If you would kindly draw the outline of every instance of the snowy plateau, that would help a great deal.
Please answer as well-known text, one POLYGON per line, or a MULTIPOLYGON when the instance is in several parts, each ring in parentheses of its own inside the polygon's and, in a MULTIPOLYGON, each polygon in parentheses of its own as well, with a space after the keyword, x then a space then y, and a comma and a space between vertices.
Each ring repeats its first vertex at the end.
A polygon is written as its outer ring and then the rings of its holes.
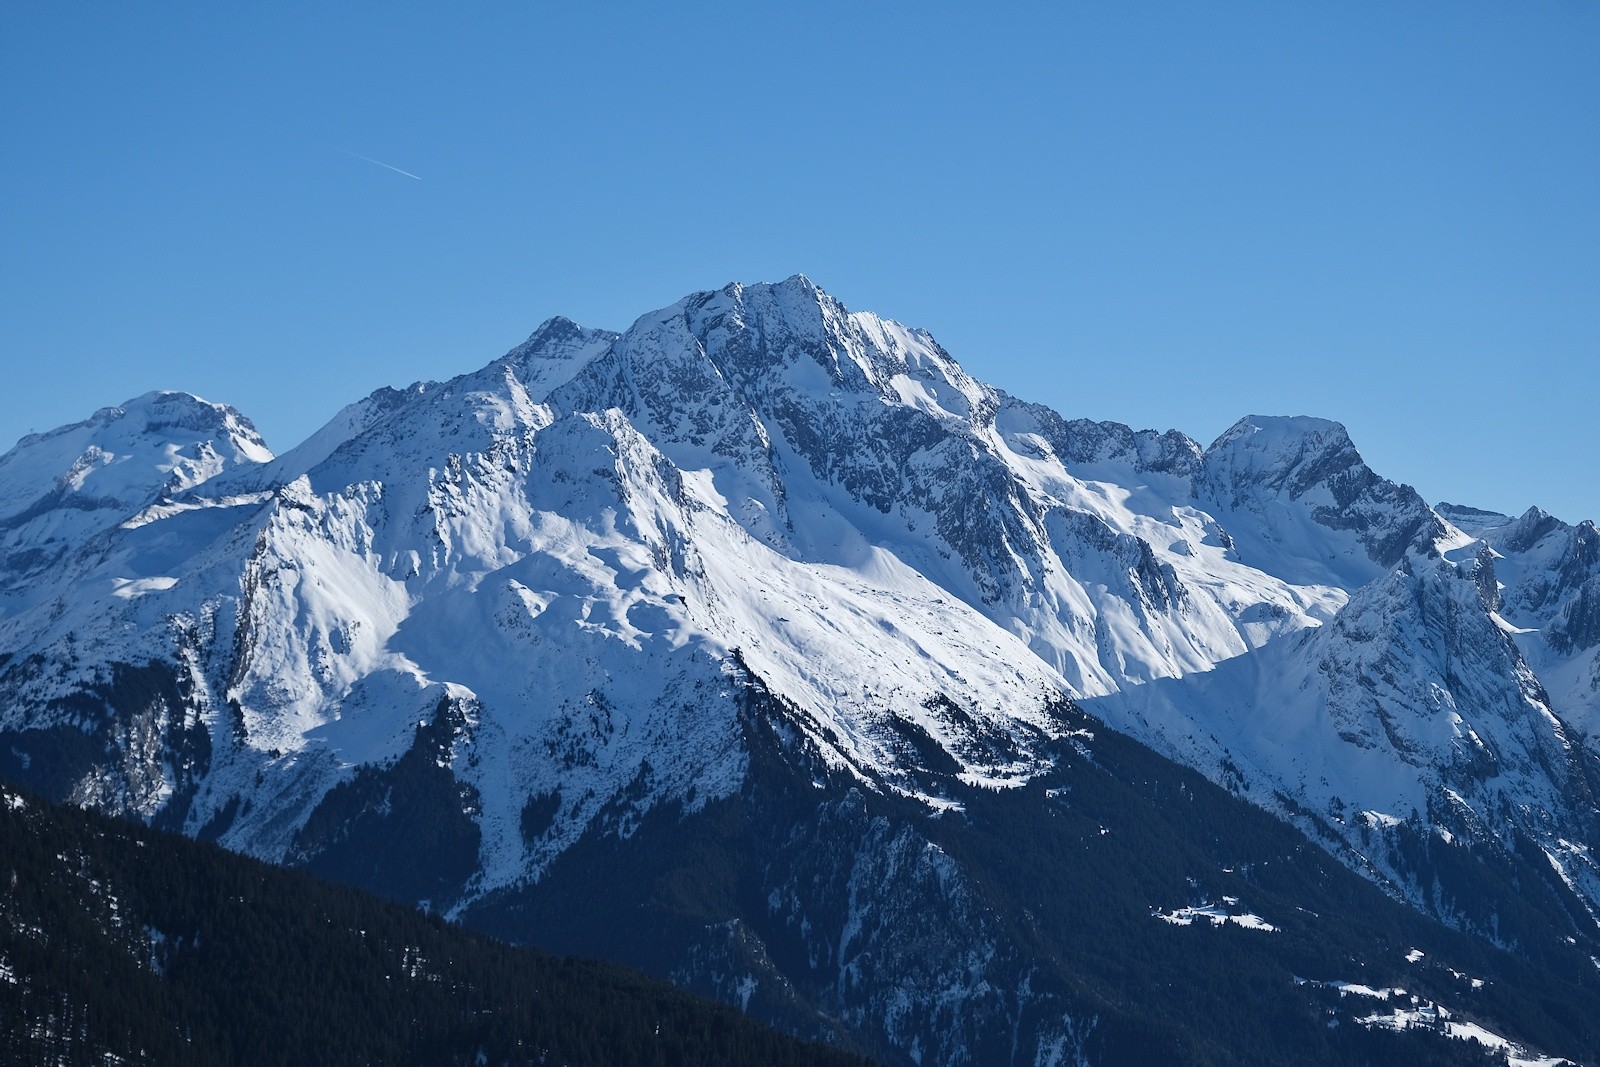
MULTIPOLYGON (((1395 1041, 1433 1021, 1439 1043, 1488 1032, 1507 1049, 1594 1055, 1591 1031, 1509 1016, 1513 1046, 1489 1001, 1511 978, 1450 987, 1451 953, 1530 961, 1589 1006, 1600 970, 1600 533, 1535 510, 1516 518, 1425 499, 1368 468, 1339 424, 1307 417, 1245 417, 1206 448, 1182 434, 1070 419, 974 380, 925 332, 847 308, 801 277, 693 295, 614 334, 555 318, 481 371, 359 399, 298 447, 275 457, 240 412, 181 393, 152 393, 17 444, 0 463, 0 775, 72 803, 129 816, 404 899, 505 937, 620 959, 893 1063, 1138 1063, 1155 992, 1110 996, 1071 959, 1072 925, 1117 895, 1138 938, 1250 955, 1316 941, 1328 908, 1263 870, 1275 858, 1350 884, 1443 937, 1420 964, 1384 943, 1393 976, 1326 972, 1280 983, 1286 999, 1341 981, 1390 982, 1435 967, 1434 1015, 1355 1011, 1341 1028, 1395 1041), (1193 832, 1172 832, 1171 873, 1138 865, 1164 841, 1148 825, 1187 803, 1193 832), (1045 879, 1095 867, 1072 917, 1049 913, 1045 879), (1014 834, 999 859, 969 829, 993 818, 1014 834), (1027 867, 1082 822, 1055 867, 1027 867)), ((1166 1062, 1249 1062, 1239 1046, 1174 1012, 1166 1062)))

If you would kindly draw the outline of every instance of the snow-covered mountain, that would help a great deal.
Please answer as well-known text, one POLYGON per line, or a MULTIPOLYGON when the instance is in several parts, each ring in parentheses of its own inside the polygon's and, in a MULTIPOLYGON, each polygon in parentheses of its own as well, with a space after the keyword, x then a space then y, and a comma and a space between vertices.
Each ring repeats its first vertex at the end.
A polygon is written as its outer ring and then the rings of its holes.
POLYGON ((163 494, 183 491, 240 464, 259 464, 273 457, 249 421, 228 406, 208 404, 185 393, 149 393, 118 407, 102 409, 83 422, 26 437, 0 459, 0 576, 6 595, 15 596, 33 579, 58 578, 72 556, 126 520, 138 507, 163 494))
MULTIPOLYGON (((912 811, 962 815, 974 790, 1027 793, 1060 772, 1064 752, 1096 750, 1086 712, 1296 825, 1393 895, 1464 931, 1520 949, 1534 936, 1600 947, 1596 752, 1600 730, 1600 537, 1534 510, 1519 519, 1440 504, 1370 470, 1341 426, 1313 418, 1246 417, 1206 449, 1184 436, 1066 418, 975 381, 925 332, 856 312, 799 278, 692 295, 616 334, 555 319, 482 371, 361 399, 300 446, 274 458, 242 415, 182 394, 152 394, 60 430, 24 439, 0 464, 0 771, 80 803, 154 820, 270 860, 302 864, 464 917, 492 914, 595 840, 626 841, 668 810, 685 819, 745 793, 772 755, 751 739, 755 706, 822 796, 841 784, 912 811), (1468 850, 1502 879, 1539 883, 1571 915, 1542 930, 1517 924, 1447 851, 1468 850)), ((904 1052, 964 1025, 962 1000, 907 1022, 888 993, 856 1021, 904 1052)), ((1082 1030, 1060 1022, 1033 1032, 1029 1051, 1083 1049, 1082 1030)), ((799 883, 768 886, 772 912, 810 923, 799 883)), ((853 832, 886 834, 872 864, 933 845, 853 823, 853 832)), ((823 959, 845 986, 860 978, 843 933, 823 959)), ((993 981, 994 938, 972 946, 971 990, 993 981)), ((981 908, 961 921, 978 938, 981 908)))

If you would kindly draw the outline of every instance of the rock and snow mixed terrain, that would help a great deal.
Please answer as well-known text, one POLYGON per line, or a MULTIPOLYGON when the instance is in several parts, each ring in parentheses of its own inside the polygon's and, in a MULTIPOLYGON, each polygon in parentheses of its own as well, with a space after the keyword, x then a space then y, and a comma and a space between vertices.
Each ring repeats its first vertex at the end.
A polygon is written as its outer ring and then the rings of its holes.
POLYGON ((956 786, 1015 790, 1046 775, 1083 725, 1062 715, 1063 699, 1299 826, 1351 866, 1431 915, 1502 945, 1518 941, 1420 850, 1481 846, 1518 878, 1538 872, 1595 936, 1600 904, 1595 760, 1600 732, 1600 535, 1534 510, 1518 519, 1425 500, 1369 469, 1340 425, 1312 418, 1245 417, 1207 449, 1184 436, 1066 418, 975 381, 927 333, 855 311, 799 278, 694 295, 615 334, 552 319, 503 358, 458 379, 372 393, 291 452, 274 458, 240 413, 178 393, 152 394, 19 444, 0 461, 0 770, 83 804, 155 820, 271 860, 310 863, 352 838, 364 811, 404 809, 469 841, 447 876, 401 893, 456 914, 538 878, 585 834, 629 835, 663 804, 690 814, 745 787, 753 763, 745 726, 751 684, 771 696, 820 770, 934 812, 961 808, 956 786))

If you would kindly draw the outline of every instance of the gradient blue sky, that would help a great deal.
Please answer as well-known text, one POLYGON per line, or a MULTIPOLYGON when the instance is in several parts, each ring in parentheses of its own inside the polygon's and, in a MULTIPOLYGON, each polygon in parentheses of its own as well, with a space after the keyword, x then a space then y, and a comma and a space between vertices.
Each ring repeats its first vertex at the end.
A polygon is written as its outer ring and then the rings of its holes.
POLYGON ((1244 413, 1318 414, 1345 422, 1371 465, 1428 496, 1516 512, 1535 502, 1570 520, 1600 516, 1594 425, 1600 382, 1600 5, 1588 0, 1515 3, 930 3, 441 5, 45 4, 0 4, 0 446, 154 388, 181 388, 240 407, 281 452, 373 387, 455 374, 489 362, 554 313, 613 329, 695 290, 804 272, 847 304, 929 328, 974 375, 1069 414, 1182 430, 1206 443, 1244 413))

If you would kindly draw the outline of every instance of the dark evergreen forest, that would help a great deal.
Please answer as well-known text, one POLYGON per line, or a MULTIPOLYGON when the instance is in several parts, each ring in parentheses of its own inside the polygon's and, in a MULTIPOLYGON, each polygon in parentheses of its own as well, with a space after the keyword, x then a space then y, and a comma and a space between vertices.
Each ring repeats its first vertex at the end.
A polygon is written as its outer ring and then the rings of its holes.
POLYGON ((619 967, 506 946, 412 909, 159 831, 44 801, 10 786, 0 791, 0 1062, 23 1064, 421 1064, 718 1065, 865 1065, 863 1058, 780 1035, 737 1012, 619 967))

